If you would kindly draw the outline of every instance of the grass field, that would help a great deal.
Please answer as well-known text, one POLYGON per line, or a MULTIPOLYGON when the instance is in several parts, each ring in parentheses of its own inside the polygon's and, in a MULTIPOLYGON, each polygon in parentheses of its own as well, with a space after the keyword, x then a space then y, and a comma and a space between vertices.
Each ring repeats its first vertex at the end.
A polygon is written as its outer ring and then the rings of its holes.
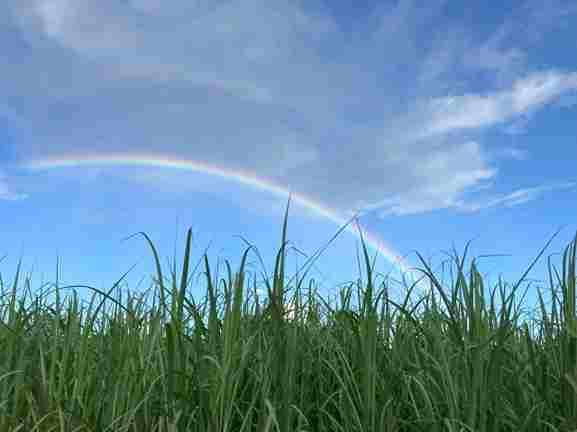
MULTIPOLYGON (((20 264, 8 292, 2 281, 0 336, 0 431, 190 431, 201 432, 274 431, 429 431, 434 432, 577 431, 577 328, 575 301, 575 265, 577 237, 566 249, 560 273, 549 261, 551 311, 547 311, 539 289, 540 309, 521 323, 522 310, 517 302, 518 289, 537 259, 513 287, 501 282, 487 294, 474 260, 466 277, 465 256, 455 258, 457 278, 448 287, 437 279, 419 253, 424 277, 432 291, 413 302, 410 297, 415 285, 408 286, 404 302, 392 301, 386 281, 375 287, 374 269, 363 241, 363 259, 368 278, 342 289, 339 302, 334 306, 316 294, 312 280, 305 286, 306 271, 296 279, 284 280, 288 205, 282 229, 282 240, 271 281, 265 281, 267 295, 262 305, 257 297, 257 279, 245 279, 245 263, 252 246, 246 249, 238 272, 233 273, 227 262, 227 279, 212 276, 207 257, 203 257, 207 291, 204 302, 197 304, 186 295, 190 274, 191 230, 187 236, 181 274, 171 271, 171 280, 165 280, 156 249, 147 235, 142 233, 154 256, 156 268, 152 308, 143 310, 143 298, 129 294, 125 301, 119 288, 122 278, 107 292, 84 286, 94 294, 88 308, 80 308, 76 293, 61 301, 59 291, 81 287, 55 287, 56 303, 48 306, 43 300, 47 293, 29 298, 16 294, 20 286, 20 264), (358 308, 350 307, 351 294, 356 291, 358 308), (495 303, 498 288, 500 301, 495 303)), ((30 281, 25 280, 25 292, 31 292, 30 281)))

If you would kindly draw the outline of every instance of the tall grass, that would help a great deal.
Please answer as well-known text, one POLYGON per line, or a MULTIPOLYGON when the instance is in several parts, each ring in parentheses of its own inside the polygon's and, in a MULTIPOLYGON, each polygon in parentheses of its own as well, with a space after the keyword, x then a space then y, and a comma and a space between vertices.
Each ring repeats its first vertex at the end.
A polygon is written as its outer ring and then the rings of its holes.
MULTIPOLYGON (((340 290, 340 304, 332 305, 316 293, 312 279, 306 288, 303 282, 310 267, 294 281, 285 279, 288 202, 272 281, 265 280, 267 299, 260 305, 256 278, 245 281, 245 264, 252 245, 244 251, 239 269, 234 275, 227 261, 227 279, 212 276, 206 253, 203 257, 207 290, 203 303, 197 304, 186 295, 189 284, 191 231, 187 233, 181 276, 173 269, 170 281, 165 279, 153 241, 144 233, 140 233, 150 247, 156 267, 153 306, 143 311, 143 297, 112 295, 126 274, 107 292, 88 286, 55 287, 56 305, 40 302, 48 293, 35 296, 29 306, 16 297, 21 267, 19 262, 10 292, 5 293, 3 279, 0 330, 0 431, 264 431, 489 431, 577 431, 577 331, 575 312, 575 240, 565 250, 561 275, 555 270, 558 287, 553 287, 553 272, 550 260, 551 312, 546 311, 544 298, 538 289, 540 316, 520 323, 521 310, 513 302, 517 290, 537 259, 507 294, 502 280, 492 291, 488 305, 483 282, 473 259, 467 280, 464 267, 465 257, 455 257, 458 278, 446 289, 419 253, 420 270, 432 289, 413 303, 409 297, 417 284, 409 285, 402 304, 391 299, 387 282, 375 287, 374 269, 363 240, 363 257, 367 278, 340 290), (75 290, 67 305, 60 301, 60 290, 82 288, 93 291, 89 306, 80 308, 75 290), (350 308, 351 293, 356 284, 358 308, 350 308), (494 303, 497 287, 501 298, 499 310, 494 303)), ((30 291, 30 279, 25 280, 26 291, 30 291)))

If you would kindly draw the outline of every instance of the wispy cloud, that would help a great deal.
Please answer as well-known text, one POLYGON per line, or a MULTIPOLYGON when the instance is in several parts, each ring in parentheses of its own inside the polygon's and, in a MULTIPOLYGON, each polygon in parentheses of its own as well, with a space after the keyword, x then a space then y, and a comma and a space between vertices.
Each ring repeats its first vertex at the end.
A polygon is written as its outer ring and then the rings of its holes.
POLYGON ((1 175, 0 177, 0 200, 11 201, 15 201, 22 200, 28 198, 28 194, 17 193, 12 190, 11 189, 5 180, 1 175))
POLYGON ((421 115, 426 123, 423 131, 418 133, 416 138, 421 139, 434 135, 447 133, 457 130, 482 128, 505 122, 519 116, 528 116, 556 99, 561 95, 569 91, 577 91, 577 72, 568 73, 551 70, 546 72, 538 72, 518 80, 513 85, 511 89, 483 94, 469 94, 437 98, 425 104, 421 115))
POLYGON ((513 28, 506 22, 498 27, 494 33, 490 35, 488 39, 475 46, 471 46, 463 55, 464 65, 472 70, 477 69, 484 70, 496 73, 501 78, 506 78, 520 72, 520 69, 526 66, 527 59, 528 55, 524 50, 518 47, 508 45, 508 39, 513 32, 513 28))
POLYGON ((558 184, 541 186, 519 189, 510 193, 500 196, 493 197, 484 201, 473 203, 466 203, 459 201, 455 202, 455 207, 459 210, 465 212, 475 212, 482 209, 499 206, 511 207, 529 202, 537 199, 541 196, 548 192, 560 189, 573 189, 577 188, 577 183, 573 182, 567 182, 558 184))

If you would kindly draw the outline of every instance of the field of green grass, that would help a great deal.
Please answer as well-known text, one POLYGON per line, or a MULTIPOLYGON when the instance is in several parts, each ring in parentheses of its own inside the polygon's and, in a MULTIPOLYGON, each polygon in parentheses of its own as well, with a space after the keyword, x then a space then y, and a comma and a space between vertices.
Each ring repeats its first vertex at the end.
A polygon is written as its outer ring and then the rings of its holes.
POLYGON ((256 298, 258 280, 246 278, 245 263, 252 246, 245 251, 238 272, 233 273, 227 261, 227 278, 213 277, 206 254, 203 260, 207 291, 204 302, 196 304, 189 296, 191 229, 187 236, 181 274, 172 271, 170 280, 165 279, 156 249, 147 234, 141 233, 154 255, 156 270, 152 308, 143 310, 143 298, 129 294, 125 301, 119 288, 123 277, 107 292, 88 286, 55 287, 56 303, 48 306, 43 299, 49 292, 26 299, 31 290, 29 278, 24 281, 25 295, 20 295, 20 264, 9 289, 0 278, 0 431, 92 431, 152 431, 237 432, 259 431, 362 432, 428 431, 432 432, 577 431, 577 326, 575 300, 575 265, 577 237, 566 247, 561 272, 549 262, 551 311, 547 311, 541 290, 537 290, 541 308, 521 323, 520 285, 549 243, 513 287, 501 282, 487 292, 473 259, 468 274, 464 267, 465 257, 455 257, 456 278, 449 286, 438 280, 420 254, 422 276, 432 289, 414 302, 410 300, 415 284, 406 287, 406 299, 401 302, 390 299, 388 281, 376 286, 374 268, 363 241, 363 259, 368 278, 343 288, 335 306, 316 294, 312 280, 305 286, 306 272, 286 282, 285 267, 288 204, 272 280, 265 281, 266 299, 256 298), (80 308, 75 288, 89 289, 94 294, 88 308, 80 308), (356 291, 358 308, 350 306, 351 294, 356 291), (72 290, 73 294, 61 302, 61 290, 72 290))

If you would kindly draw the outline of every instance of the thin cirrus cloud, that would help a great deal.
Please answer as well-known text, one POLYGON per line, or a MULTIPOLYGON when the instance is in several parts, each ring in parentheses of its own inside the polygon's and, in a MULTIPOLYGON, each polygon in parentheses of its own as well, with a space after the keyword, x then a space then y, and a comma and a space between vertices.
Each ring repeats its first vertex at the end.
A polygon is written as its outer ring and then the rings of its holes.
POLYGON ((533 187, 531 188, 520 189, 501 197, 490 199, 484 202, 478 203, 469 203, 457 202, 456 206, 460 211, 469 212, 473 212, 485 208, 500 206, 510 207, 528 202, 537 198, 547 192, 559 189, 571 189, 577 187, 577 182, 568 182, 553 185, 533 187))
POLYGON ((0 177, 0 200, 15 201, 25 199, 28 197, 26 194, 16 193, 10 189, 8 183, 4 179, 0 177))
POLYGON ((433 100, 424 107, 423 119, 426 123, 423 131, 418 133, 417 137, 422 138, 447 133, 458 130, 482 128, 505 122, 511 119, 529 115, 558 99, 561 95, 571 92, 577 91, 577 72, 571 73, 565 73, 552 70, 542 73, 534 73, 513 83, 512 88, 502 91, 485 94, 470 94, 440 98, 433 100))
MULTIPOLYGON (((123 153, 178 154, 188 160, 203 160, 217 166, 250 171, 291 188, 347 215, 359 210, 385 216, 424 213, 447 208, 470 211, 524 203, 567 184, 523 186, 482 201, 463 202, 461 195, 494 180, 500 174, 500 159, 527 160, 531 152, 524 147, 494 150, 484 133, 496 126, 522 135, 523 128, 512 126, 571 96, 577 89, 577 73, 569 68, 533 66, 532 44, 542 43, 526 29, 554 29, 551 6, 528 2, 514 19, 497 23, 488 34, 446 16, 448 1, 435 1, 422 8, 412 1, 378 3, 350 32, 344 31, 345 13, 332 12, 324 2, 255 1, 173 1, 8 0, 0 47, 13 60, 4 70, 0 90, 4 103, 22 122, 15 148, 23 160, 83 152, 109 154, 121 149, 123 153), (484 73, 482 86, 470 76, 484 73)), ((25 196, 17 185, 4 178, 0 192, 2 200, 25 196)), ((575 11, 558 3, 564 22, 575 19, 575 11)))

